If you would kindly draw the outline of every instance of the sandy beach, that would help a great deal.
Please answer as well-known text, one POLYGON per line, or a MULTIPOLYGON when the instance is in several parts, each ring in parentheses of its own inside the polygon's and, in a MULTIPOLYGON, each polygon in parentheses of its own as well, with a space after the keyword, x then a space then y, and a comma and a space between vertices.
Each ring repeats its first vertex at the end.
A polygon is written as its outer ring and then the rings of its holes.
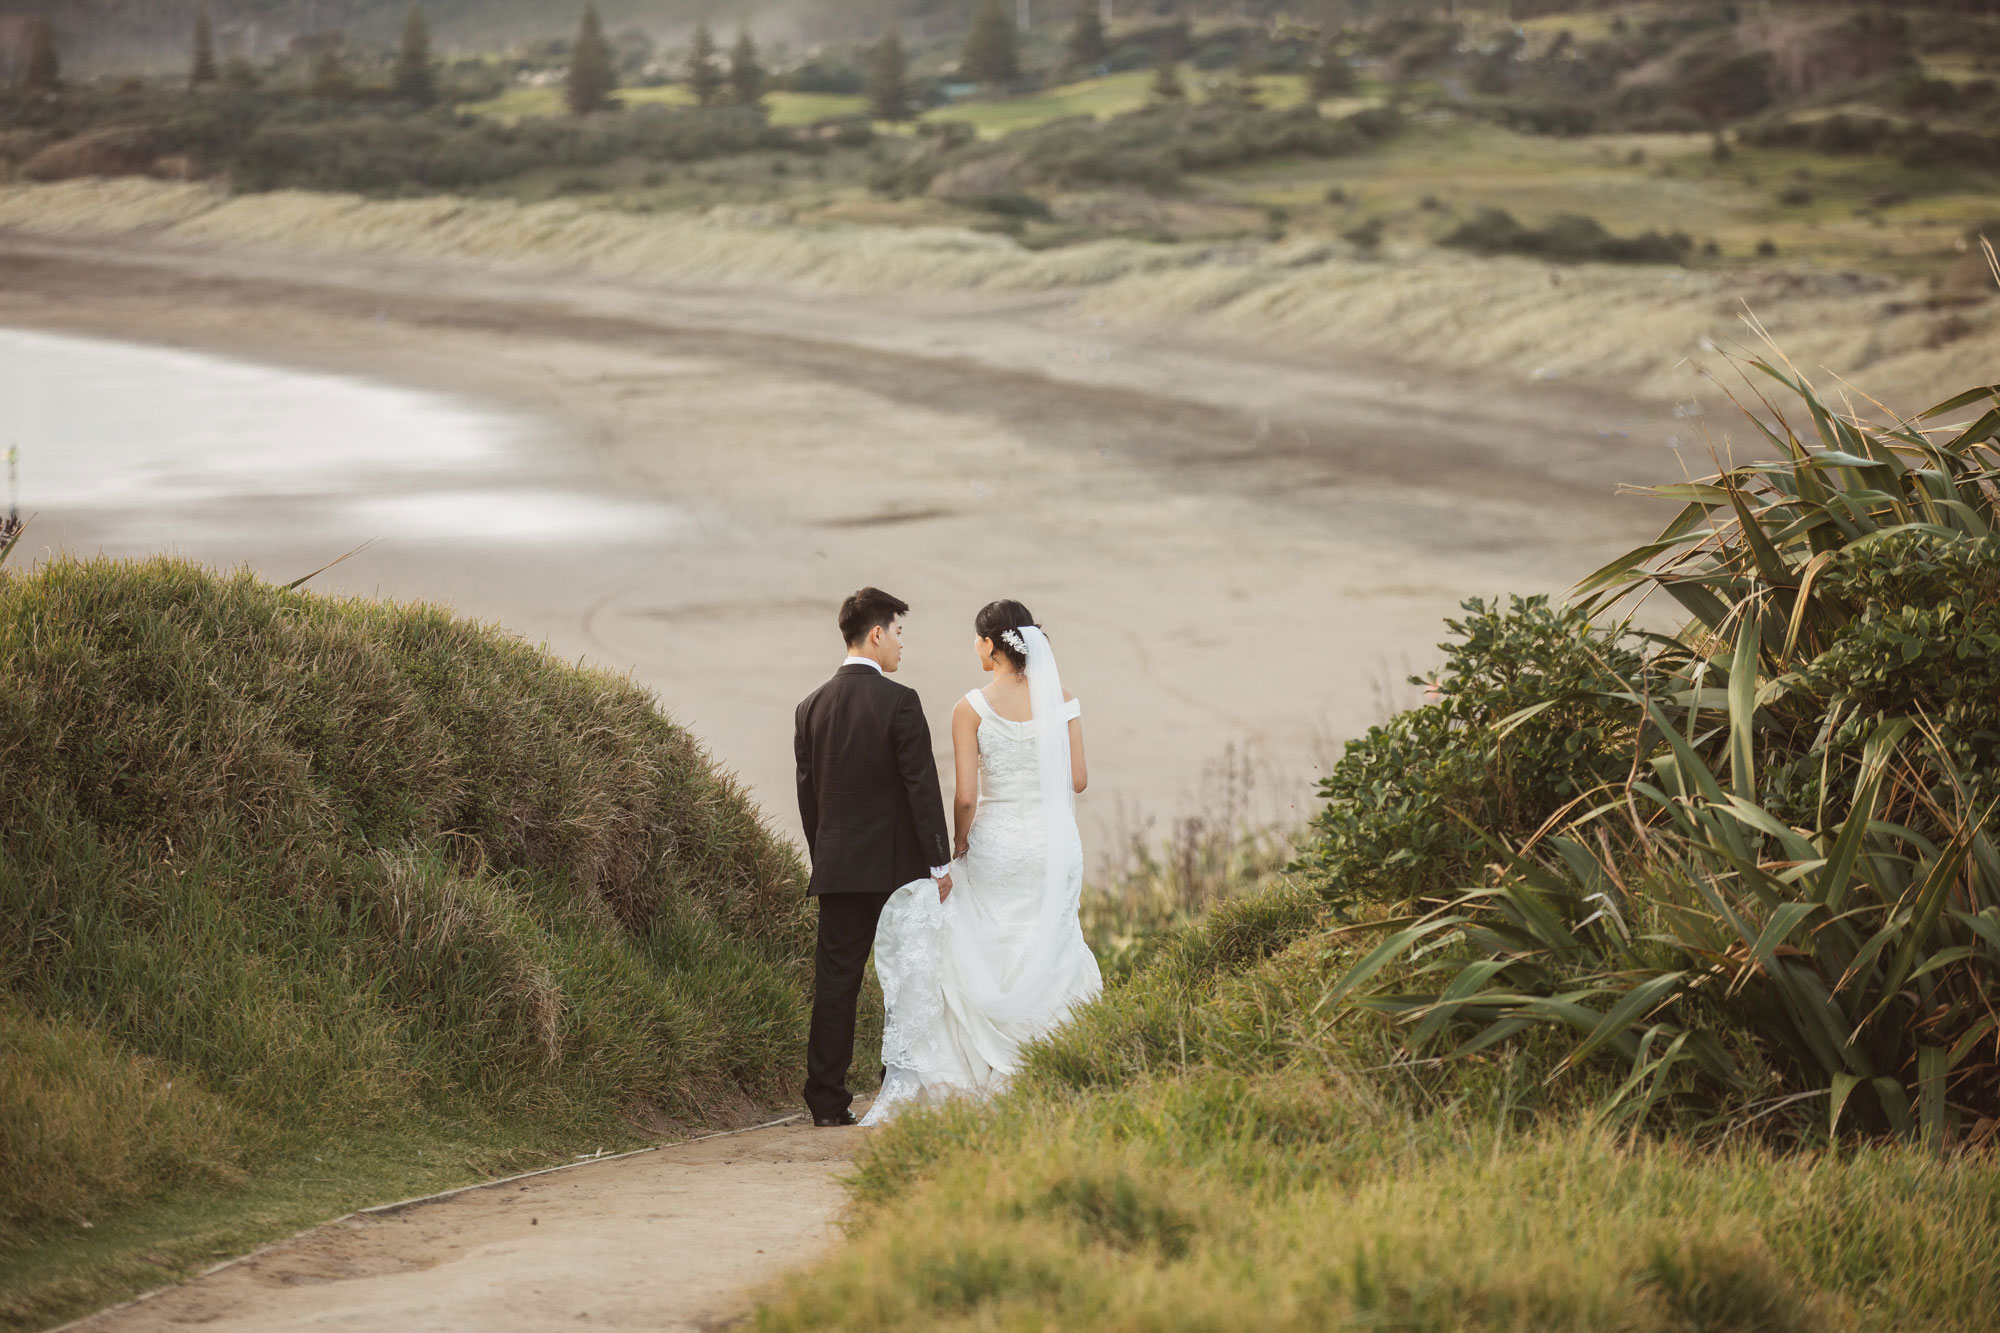
POLYGON ((1412 696, 1402 677, 1433 664, 1446 617, 1465 596, 1557 591, 1658 528, 1659 510, 1616 487, 1681 476, 1668 421, 1614 391, 1228 343, 1175 326, 1111 327, 1059 294, 844 296, 609 280, 544 269, 193 244, 172 238, 64 239, 0 232, 0 326, 178 347, 437 392, 515 417, 532 443, 531 485, 611 502, 643 499, 671 517, 655 531, 543 540, 407 540, 389 522, 300 525, 254 494, 136 520, 81 504, 41 509, 19 560, 53 549, 131 555, 165 549, 289 581, 371 537, 378 543, 314 581, 319 590, 439 601, 644 682, 750 785, 780 828, 791 831, 791 709, 839 660, 833 608, 860 583, 883 585, 914 604, 903 679, 922 691, 943 758, 951 702, 981 680, 969 646, 972 613, 991 597, 1020 597, 1050 627, 1070 686, 1085 702, 1094 780, 1085 815, 1097 838, 1195 808, 1205 768, 1229 747, 1246 747, 1282 775, 1269 800, 1307 811, 1315 762, 1412 696))

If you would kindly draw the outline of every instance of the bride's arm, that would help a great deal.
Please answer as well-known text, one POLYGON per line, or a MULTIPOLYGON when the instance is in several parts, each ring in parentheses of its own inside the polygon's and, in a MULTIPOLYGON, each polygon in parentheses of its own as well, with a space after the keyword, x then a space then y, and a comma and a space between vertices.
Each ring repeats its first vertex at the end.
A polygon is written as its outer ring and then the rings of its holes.
POLYGON ((953 709, 952 732, 955 774, 954 823, 954 857, 963 856, 967 850, 969 834, 977 804, 979 779, 977 737, 979 714, 962 698, 953 709))
MULTIPOLYGON (((1080 795, 1087 789, 1088 779, 1081 721, 1079 716, 1068 721, 1073 790, 1080 795)), ((1076 696, 1065 690, 1065 702, 1073 701, 1076 696)))

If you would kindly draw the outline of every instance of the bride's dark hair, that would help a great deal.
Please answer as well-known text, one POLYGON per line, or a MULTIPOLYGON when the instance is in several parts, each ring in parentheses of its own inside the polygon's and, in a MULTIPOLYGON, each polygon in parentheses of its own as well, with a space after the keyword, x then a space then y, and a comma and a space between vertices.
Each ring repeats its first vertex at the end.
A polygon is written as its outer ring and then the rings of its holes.
POLYGON ((1038 625, 1032 614, 1021 602, 1007 599, 990 602, 978 612, 975 618, 975 633, 992 641, 995 655, 1004 658, 1017 673, 1026 671, 1025 653, 1003 641, 1005 631, 1038 625))

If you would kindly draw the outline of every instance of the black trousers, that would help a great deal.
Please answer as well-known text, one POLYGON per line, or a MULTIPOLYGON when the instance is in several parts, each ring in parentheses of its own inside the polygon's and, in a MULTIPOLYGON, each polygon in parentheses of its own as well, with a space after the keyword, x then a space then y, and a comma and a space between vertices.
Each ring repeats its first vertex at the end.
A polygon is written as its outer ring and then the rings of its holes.
POLYGON ((835 1117, 850 1107, 852 1095, 844 1084, 852 1060, 858 998, 879 917, 892 892, 842 893, 820 895, 813 1006, 807 1055, 806 1103, 816 1118, 835 1117))

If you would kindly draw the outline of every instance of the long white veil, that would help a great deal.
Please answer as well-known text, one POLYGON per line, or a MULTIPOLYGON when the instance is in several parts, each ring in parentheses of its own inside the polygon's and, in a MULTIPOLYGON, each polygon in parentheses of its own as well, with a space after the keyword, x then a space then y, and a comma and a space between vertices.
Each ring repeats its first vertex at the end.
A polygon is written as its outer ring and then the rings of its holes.
POLYGON ((1067 933, 1074 932, 1081 887, 1082 849, 1076 822, 1068 714, 1060 675, 1048 638, 1038 625, 1005 632, 1024 653, 1035 737, 1044 834, 1045 878, 1036 924, 1017 958, 1002 960, 989 957, 977 938, 962 932, 947 932, 953 964, 969 996, 997 1026, 1022 1028, 1027 1036, 1037 1035, 1048 1026, 1050 995, 1060 993, 1059 980, 1068 963, 1062 946, 1067 933))

